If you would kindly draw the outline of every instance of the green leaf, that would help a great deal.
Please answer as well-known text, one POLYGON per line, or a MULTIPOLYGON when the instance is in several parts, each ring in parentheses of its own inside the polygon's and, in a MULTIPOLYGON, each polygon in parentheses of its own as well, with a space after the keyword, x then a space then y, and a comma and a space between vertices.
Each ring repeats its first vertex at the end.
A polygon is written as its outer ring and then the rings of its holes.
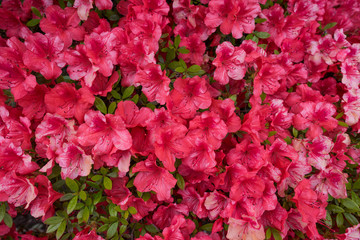
POLYGON ((40 19, 33 19, 29 20, 26 24, 26 26, 31 27, 38 25, 40 21, 40 19))
POLYGON ((70 178, 66 178, 65 183, 66 181, 66 185, 70 188, 69 189, 74 192, 78 192, 79 191, 79 187, 75 180, 74 180, 70 178))
POLYGON ((60 223, 53 225, 51 225, 47 228, 46 233, 50 233, 56 231, 59 227, 61 225, 61 221, 60 223))
POLYGON ((355 225, 359 224, 359 223, 356 217, 349 213, 343 213, 346 219, 351 225, 355 225))
POLYGON ((53 217, 51 217, 45 220, 44 223, 48 225, 55 225, 62 222, 64 218, 63 217, 55 216, 53 217))
POLYGON ((80 191, 79 196, 81 200, 85 201, 87 197, 86 193, 84 191, 80 191))
POLYGON ((136 208, 131 206, 131 207, 128 208, 129 213, 133 215, 137 214, 137 212, 136 208))
POLYGON ((342 112, 338 114, 337 115, 335 118, 336 119, 340 119, 344 114, 344 112, 342 112))
POLYGON ((137 94, 130 100, 132 101, 136 104, 137 104, 139 99, 139 95, 137 94))
POLYGON ((112 189, 112 183, 111 179, 105 176, 103 182, 105 189, 110 190, 112 189))
POLYGON ((95 182, 97 181, 99 181, 104 177, 101 175, 95 175, 90 179, 95 182))
POLYGON ((107 238, 110 238, 114 236, 117 231, 118 225, 120 223, 116 222, 112 224, 111 224, 108 230, 107 231, 107 238))
POLYGON ((103 232, 108 230, 109 226, 109 224, 103 224, 105 225, 101 225, 97 230, 97 232, 103 232))
POLYGON ((159 230, 155 225, 151 224, 152 225, 145 225, 145 227, 146 231, 151 233, 155 233, 159 232, 159 230))
POLYGON ((165 33, 161 35, 161 38, 165 38, 169 36, 169 33, 165 33))
POLYGON ((65 231, 66 227, 66 220, 63 220, 59 227, 58 228, 56 234, 56 238, 58 239, 62 236, 65 231))
POLYGON ((7 227, 11 228, 13 224, 13 220, 11 216, 7 213, 6 212, 3 218, 3 220, 6 226, 9 226, 7 227))
POLYGON ((147 192, 144 192, 142 196, 142 198, 144 201, 148 201, 151 197, 151 193, 147 192))
POLYGON ((333 204, 329 204, 327 207, 327 209, 335 213, 341 213, 345 212, 345 210, 339 206, 333 204))
POLYGON ((213 223, 207 223, 209 224, 205 224, 200 227, 200 230, 207 231, 207 232, 211 232, 212 231, 213 223))
POLYGON ((187 69, 187 66, 184 60, 182 59, 180 59, 179 62, 180 66, 184 68, 185 69, 187 69))
POLYGON ((282 238, 278 230, 274 229, 272 229, 272 234, 275 240, 282 240, 282 238))
POLYGON ((181 40, 180 35, 177 35, 174 40, 174 47, 177 48, 178 48, 181 40))
POLYGON ((345 122, 339 121, 338 120, 338 125, 340 125, 340 126, 348 128, 349 127, 345 122))
POLYGON ((360 189, 360 178, 356 181, 355 182, 353 185, 353 189, 355 190, 360 189))
POLYGON ((259 42, 259 38, 257 36, 253 36, 253 38, 251 40, 257 43, 259 42))
POLYGON ((287 144, 291 144, 292 142, 291 138, 289 136, 284 139, 284 140, 287 144))
POLYGON ((261 39, 265 39, 270 37, 271 35, 269 33, 265 32, 255 32, 255 34, 254 32, 255 36, 261 39))
POLYGON ((178 52, 184 54, 186 54, 190 52, 189 50, 184 47, 180 47, 179 49, 178 47, 178 52))
POLYGON ((254 35, 252 34, 248 34, 245 39, 246 40, 251 40, 252 39, 254 35))
POLYGON ((298 135, 298 130, 297 129, 293 127, 292 130, 293 136, 296 138, 298 135))
POLYGON ((267 19, 261 18, 256 18, 255 21, 255 23, 262 23, 266 21, 267 21, 267 19))
POLYGON ((111 92, 112 97, 113 97, 118 100, 122 99, 121 98, 121 96, 117 91, 113 90, 111 92))
POLYGON ((135 89, 135 87, 133 86, 129 86, 131 87, 126 88, 123 94, 122 100, 123 99, 125 99, 131 96, 133 93, 135 89))
POLYGON ((175 60, 176 53, 175 55, 175 50, 173 49, 169 49, 169 50, 166 55, 166 62, 171 62, 174 58, 175 60))
POLYGON ((88 207, 85 207, 83 210, 83 214, 82 218, 85 223, 88 221, 90 214, 90 209, 89 211, 88 207))
POLYGON ((360 205, 360 199, 359 195, 352 191, 351 193, 351 197, 354 202, 360 206, 359 203, 360 205))
POLYGON ((275 55, 279 55, 281 53, 279 51, 275 49, 274 52, 275 55))
POLYGON ((180 66, 180 63, 178 61, 174 61, 168 64, 168 66, 169 68, 174 69, 175 69, 180 66))
POLYGON ((126 231, 127 227, 126 225, 121 225, 119 231, 120 234, 122 234, 126 231))
POLYGON ((107 108, 105 104, 102 99, 98 98, 100 97, 95 97, 95 101, 94 103, 96 107, 101 113, 106 114, 107 112, 107 108))
POLYGON ((269 137, 273 136, 277 134, 277 131, 270 131, 268 135, 269 137))
POLYGON ((336 217, 336 223, 338 227, 341 227, 342 226, 344 222, 344 218, 342 213, 338 213, 336 217))
POLYGON ((108 112, 109 114, 113 114, 115 111, 117 105, 116 102, 112 102, 109 106, 108 108, 108 112))
POLYGON ((264 49, 265 51, 267 47, 267 44, 259 44, 258 46, 264 49))
POLYGON ((67 240, 72 238, 70 238, 71 234, 70 231, 69 233, 64 234, 61 239, 62 240, 67 240))
POLYGON ((181 189, 183 190, 185 187, 185 183, 184 179, 181 175, 177 173, 176 176, 177 182, 177 186, 181 189))
POLYGON ((2 220, 3 220, 6 213, 6 206, 4 202, 2 205, 1 203, 0 210, 0 222, 2 222, 2 220))
POLYGON ((185 72, 185 69, 182 67, 178 67, 174 70, 177 72, 181 73, 185 72))
POLYGON ((272 234, 271 232, 271 228, 268 228, 266 231, 266 237, 265 235, 266 239, 270 239, 272 234))
POLYGON ((195 73, 193 72, 197 72, 201 70, 202 70, 200 66, 196 65, 193 65, 189 67, 187 71, 190 72, 195 73))
POLYGON ((31 7, 32 12, 37 16, 41 18, 42 18, 42 16, 39 10, 35 7, 31 7))
POLYGON ((352 200, 348 198, 344 199, 342 199, 341 202, 344 206, 351 210, 356 211, 360 211, 360 209, 358 205, 359 204, 357 204, 352 200))
POLYGON ((74 194, 72 193, 68 193, 64 195, 60 198, 60 201, 67 201, 73 198, 74 194))
POLYGON ((336 24, 337 26, 337 22, 332 22, 330 23, 329 23, 326 25, 325 26, 323 29, 324 31, 329 29, 335 26, 336 24))
POLYGON ((70 201, 67 207, 67 213, 70 214, 75 208, 77 204, 78 200, 78 196, 76 194, 70 201))
POLYGON ((63 9, 66 7, 64 1, 65 0, 58 0, 59 6, 63 9))
POLYGON ((99 203, 102 197, 102 192, 101 191, 97 192, 97 193, 93 195, 93 204, 95 205, 99 203))

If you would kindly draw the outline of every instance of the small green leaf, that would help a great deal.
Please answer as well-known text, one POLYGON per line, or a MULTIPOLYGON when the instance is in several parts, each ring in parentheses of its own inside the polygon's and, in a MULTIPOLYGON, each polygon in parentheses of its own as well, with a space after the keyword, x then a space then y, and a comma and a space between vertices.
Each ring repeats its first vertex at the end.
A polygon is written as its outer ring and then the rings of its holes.
POLYGON ((353 185, 353 189, 356 190, 360 189, 360 178, 356 181, 355 182, 353 185))
POLYGON ((177 173, 176 176, 177 182, 177 186, 181 189, 183 190, 185 187, 185 183, 184 179, 181 175, 177 173))
POLYGON ((246 40, 251 40, 252 39, 254 35, 252 34, 248 34, 245 39, 246 40))
POLYGON ((139 95, 137 94, 130 100, 132 101, 136 104, 137 104, 139 99, 139 95))
POLYGON ((258 46, 264 49, 265 51, 267 47, 267 44, 259 44, 258 46))
POLYGON ((184 68, 185 69, 187 69, 187 66, 184 60, 182 59, 180 59, 179 62, 180 66, 184 68))
POLYGON ((41 18, 42 18, 42 16, 39 10, 35 7, 31 7, 32 12, 37 16, 41 18))
POLYGON ((103 224, 105 225, 101 225, 97 230, 97 232, 101 232, 100 233, 108 230, 109 226, 109 224, 103 224))
POLYGON ((102 99, 98 98, 100 97, 95 97, 95 101, 94 103, 96 107, 101 113, 106 114, 107 112, 107 108, 105 104, 102 99))
POLYGON ((273 136, 277 134, 277 131, 270 131, 268 135, 269 137, 273 136))
POLYGON ((180 63, 178 61, 174 61, 168 64, 168 66, 169 68, 174 69, 175 69, 180 66, 180 63))
POLYGON ((342 112, 338 114, 337 115, 335 118, 336 119, 340 119, 344 114, 344 112, 342 112))
POLYGON ((101 175, 95 175, 90 179, 95 182, 97 181, 99 181, 104 177, 101 175))
POLYGON ((136 208, 131 206, 131 207, 128 208, 129 213, 133 215, 137 214, 137 212, 136 208))
POLYGON ((178 52, 184 54, 188 54, 190 51, 184 47, 180 47, 179 49, 178 47, 178 52))
POLYGON ((70 238, 71 234, 71 233, 67 233, 63 235, 61 239, 61 240, 65 240, 72 239, 70 238))
POLYGON ((297 129, 293 127, 292 130, 293 136, 296 138, 298 135, 298 130, 297 129))
POLYGON ((169 49, 169 50, 166 55, 166 62, 171 62, 174 58, 175 60, 176 53, 175 55, 175 50, 173 49, 169 49))
POLYGON ((133 86, 129 86, 131 87, 126 88, 123 94, 123 95, 122 99, 126 99, 132 95, 135 89, 135 87, 133 86))
POLYGON ((108 112, 109 114, 113 114, 115 111, 117 105, 116 102, 112 102, 109 106, 108 108, 108 112))
POLYGON ((161 35, 161 38, 165 38, 169 36, 169 33, 165 33, 161 35))
POLYGON ((282 240, 282 238, 278 230, 274 229, 272 229, 272 234, 275 240, 282 240))
POLYGON ((126 225, 121 225, 119 231, 120 234, 122 234, 126 231, 127 227, 126 225))
POLYGON ((117 231, 118 225, 120 223, 116 222, 112 224, 111 224, 108 230, 107 231, 107 238, 110 238, 114 236, 117 231))
POLYGON ((81 200, 85 201, 87 197, 86 193, 84 191, 80 191, 79 196, 81 200))
POLYGON ((336 223, 338 227, 341 227, 342 226, 344 222, 344 218, 342 213, 338 213, 336 217, 336 223))
POLYGON ((87 223, 86 222, 88 221, 90 214, 90 209, 89 211, 88 207, 85 207, 83 210, 83 217, 82 215, 83 222, 87 223))
POLYGON ((259 38, 257 36, 253 36, 253 38, 251 40, 257 43, 259 42, 259 38))
POLYGON ((110 190, 112 189, 112 183, 111 179, 105 176, 103 182, 105 189, 110 190))
POLYGON ((77 204, 78 200, 78 196, 75 195, 70 201, 67 207, 67 213, 70 214, 75 208, 77 204))
POLYGON ((326 25, 325 26, 323 29, 324 31, 329 29, 335 26, 336 24, 337 26, 337 22, 332 22, 330 23, 329 23, 326 25))
POLYGON ((271 35, 269 33, 265 32, 257 32, 253 33, 256 34, 254 35, 261 39, 265 39, 270 37, 271 35))
POLYGON ((75 180, 74 180, 70 178, 66 178, 65 183, 66 181, 66 185, 70 188, 69 189, 74 192, 78 192, 79 191, 79 187, 75 180))
POLYGON ((29 20, 26 24, 26 26, 31 27, 38 25, 40 21, 40 19, 33 19, 29 20))
POLYGON ((344 199, 342 199, 341 202, 344 206, 351 210, 356 211, 360 211, 360 209, 358 205, 359 204, 357 204, 352 200, 348 198, 344 199))
POLYGON ((155 225, 151 224, 152 225, 145 225, 146 232, 147 231, 151 233, 155 233, 159 232, 159 230, 155 225))
POLYGON ((147 192, 144 192, 142 196, 142 198, 144 201, 148 201, 151 197, 151 193, 147 192))
POLYGON ((287 144, 291 144, 292 142, 291 138, 289 136, 284 139, 284 140, 287 144))
POLYGON ((97 193, 93 195, 93 204, 95 205, 99 203, 102 197, 102 192, 101 191, 97 192, 97 193))
POLYGON ((66 7, 64 1, 65 0, 58 0, 59 6, 63 9, 66 7))
POLYGON ((262 23, 266 21, 267 21, 267 19, 261 18, 256 18, 255 21, 255 23, 262 23))
POLYGON ((193 65, 189 67, 187 71, 190 72, 195 73, 193 72, 197 72, 201 70, 202 70, 200 66, 196 65, 193 65))
POLYGON ((47 228, 46 233, 50 233, 56 231, 59 227, 61 225, 61 221, 60 223, 53 225, 51 225, 47 228))
POLYGON ((58 228, 56 234, 56 238, 58 239, 62 236, 65 231, 66 227, 66 220, 63 220, 59 227, 58 228))
POLYGON ((174 70, 177 72, 181 73, 185 72, 185 69, 182 67, 178 67, 174 70))
POLYGON ((266 231, 266 239, 270 239, 272 234, 271 232, 271 228, 268 228, 266 231))
POLYGON ((209 224, 205 224, 200 227, 200 230, 207 231, 207 232, 211 232, 212 231, 213 223, 207 223, 209 224))
POLYGON ((6 212, 3 218, 3 220, 6 226, 9 226, 7 227, 11 228, 13 224, 13 220, 11 216, 7 213, 6 212))
POLYGON ((349 127, 345 122, 339 121, 338 120, 338 125, 340 125, 340 126, 348 128, 349 127))
POLYGON ((6 213, 6 206, 4 202, 2 205, 1 203, 0 210, 0 222, 2 222, 2 220, 3 220, 6 213))
POLYGON ((178 48, 181 40, 180 35, 177 35, 174 40, 174 47, 177 48, 178 48))
POLYGON ((356 217, 349 213, 343 213, 346 219, 351 225, 355 225, 359 224, 359 223, 356 217))
POLYGON ((111 92, 112 97, 113 97, 118 100, 122 99, 121 98, 121 96, 117 91, 113 90, 111 92))
POLYGON ((74 194, 72 193, 68 193, 64 195, 60 198, 60 201, 67 201, 73 198, 74 194))
POLYGON ((53 217, 51 217, 45 220, 44 223, 48 225, 55 225, 62 222, 64 218, 63 217, 55 216, 53 217))
POLYGON ((359 203, 360 205, 360 199, 359 195, 352 191, 351 193, 351 197, 354 202, 360 206, 359 203))
POLYGON ((274 52, 275 55, 279 55, 281 53, 279 51, 275 49, 274 52))
POLYGON ((327 209, 335 213, 341 213, 345 212, 345 210, 339 206, 333 204, 329 204, 327 207, 327 209))

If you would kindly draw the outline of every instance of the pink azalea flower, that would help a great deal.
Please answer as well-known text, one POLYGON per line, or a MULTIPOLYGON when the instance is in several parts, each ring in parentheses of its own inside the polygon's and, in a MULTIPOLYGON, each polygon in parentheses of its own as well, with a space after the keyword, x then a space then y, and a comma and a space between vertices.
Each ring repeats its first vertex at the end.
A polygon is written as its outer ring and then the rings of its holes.
POLYGON ((72 40, 81 41, 83 40, 84 33, 84 29, 79 25, 80 21, 75 9, 70 7, 63 9, 56 5, 48 6, 45 11, 46 17, 40 21, 40 26, 43 32, 47 33, 54 36, 58 36, 64 43, 64 48, 68 48, 72 44, 72 40))
POLYGON ((254 217, 248 216, 243 216, 243 218, 241 219, 230 218, 229 221, 229 227, 228 232, 226 236, 229 240, 249 239, 254 240, 261 240, 265 239, 265 235, 264 226, 257 221, 254 217))
POLYGON ((169 95, 169 89, 170 79, 166 75, 166 71, 161 71, 160 65, 154 64, 151 63, 145 66, 143 70, 140 70, 136 73, 134 81, 136 87, 137 86, 142 85, 142 90, 150 102, 155 101, 161 104, 165 104, 167 96, 169 95))
POLYGON ((177 181, 167 170, 156 165, 154 157, 149 157, 146 161, 139 162, 132 170, 133 173, 139 172, 137 176, 135 177, 134 184, 138 191, 143 192, 155 191, 158 201, 167 201, 171 200, 171 196, 170 191, 175 185, 177 181))
POLYGON ((244 63, 246 54, 245 51, 237 47, 235 47, 229 42, 224 42, 218 46, 216 50, 216 57, 213 62, 213 64, 216 68, 214 75, 214 79, 220 83, 221 85, 225 85, 229 82, 229 78, 236 80, 241 80, 245 76, 246 70, 244 63))
POLYGON ((132 140, 131 136, 129 132, 125 127, 125 125, 121 117, 110 114, 103 115, 98 111, 94 111, 90 110, 90 111, 86 113, 84 118, 85 122, 79 127, 78 132, 78 141, 81 145, 86 147, 91 146, 93 147, 92 151, 94 155, 108 154, 111 150, 114 147, 120 150, 129 150, 132 144, 132 140))

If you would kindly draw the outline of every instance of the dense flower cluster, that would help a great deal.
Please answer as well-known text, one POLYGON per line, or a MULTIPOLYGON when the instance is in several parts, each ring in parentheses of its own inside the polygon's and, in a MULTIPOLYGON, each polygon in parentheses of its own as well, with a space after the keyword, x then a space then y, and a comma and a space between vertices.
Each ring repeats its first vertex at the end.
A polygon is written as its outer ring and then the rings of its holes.
POLYGON ((158 0, 2 0, 0 10, 0 235, 2 239, 87 239, 192 240, 335 239, 360 239, 360 182, 358 175, 360 160, 360 2, 356 0, 331 1, 321 0, 176 0, 172 1, 158 0), (46 233, 20 231, 12 222, 12 217, 28 213, 49 225, 46 233))

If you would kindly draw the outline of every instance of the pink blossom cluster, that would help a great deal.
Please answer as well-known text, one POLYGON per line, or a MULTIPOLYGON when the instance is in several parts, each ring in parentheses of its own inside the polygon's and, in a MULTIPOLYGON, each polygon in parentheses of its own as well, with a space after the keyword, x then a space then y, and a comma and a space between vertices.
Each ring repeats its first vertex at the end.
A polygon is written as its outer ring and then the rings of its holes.
MULTIPOLYGON (((163 239, 196 240, 264 240, 268 228, 276 230, 283 239, 295 239, 299 231, 311 239, 328 239, 319 230, 319 225, 324 225, 329 196, 336 199, 347 199, 347 164, 360 164, 360 151, 352 140, 360 131, 360 2, 355 0, 336 1, 314 0, 307 1, 297 0, 272 1, 258 0, 121 0, 116 4, 109 0, 83 0, 67 1, 45 0, 2 0, 0 10, 0 90, 0 201, 8 203, 11 215, 16 217, 16 209, 21 209, 44 221, 56 213, 55 203, 63 196, 63 192, 55 191, 49 178, 55 166, 61 167, 61 179, 86 177, 102 167, 118 169, 118 177, 112 179, 112 190, 104 190, 104 195, 123 210, 133 207, 138 211, 129 219, 155 225, 162 233, 154 235, 149 232, 136 239, 145 240, 163 239), (110 95, 118 85, 123 89, 133 86, 136 94, 145 96, 146 103, 129 98, 117 100, 110 95), (191 75, 171 67, 172 60, 189 67, 195 65, 203 70, 204 74, 191 75), (97 99, 117 103, 114 112, 102 113, 95 106, 97 99), (112 10, 120 16, 119 20, 107 20, 104 12, 112 10), (136 195, 135 191, 151 193, 151 197, 146 200, 136 195), (169 60, 169 50, 175 48, 179 50, 178 54, 169 60), (207 223, 213 223, 211 231, 198 230, 207 223), (29 21, 36 19, 39 25, 29 26, 29 21), (174 47, 176 35, 182 40, 174 47), (41 18, 34 13, 33 7, 40 12, 41 18), (332 28, 323 27, 336 22, 332 28), (184 186, 177 185, 183 179, 184 186)), ((89 223, 73 239, 104 239, 89 223)), ((1 222, 0 236, 9 234, 24 239, 49 239, 18 233, 1 222)), ((343 239, 358 239, 360 235, 359 224, 336 236, 343 239)))

